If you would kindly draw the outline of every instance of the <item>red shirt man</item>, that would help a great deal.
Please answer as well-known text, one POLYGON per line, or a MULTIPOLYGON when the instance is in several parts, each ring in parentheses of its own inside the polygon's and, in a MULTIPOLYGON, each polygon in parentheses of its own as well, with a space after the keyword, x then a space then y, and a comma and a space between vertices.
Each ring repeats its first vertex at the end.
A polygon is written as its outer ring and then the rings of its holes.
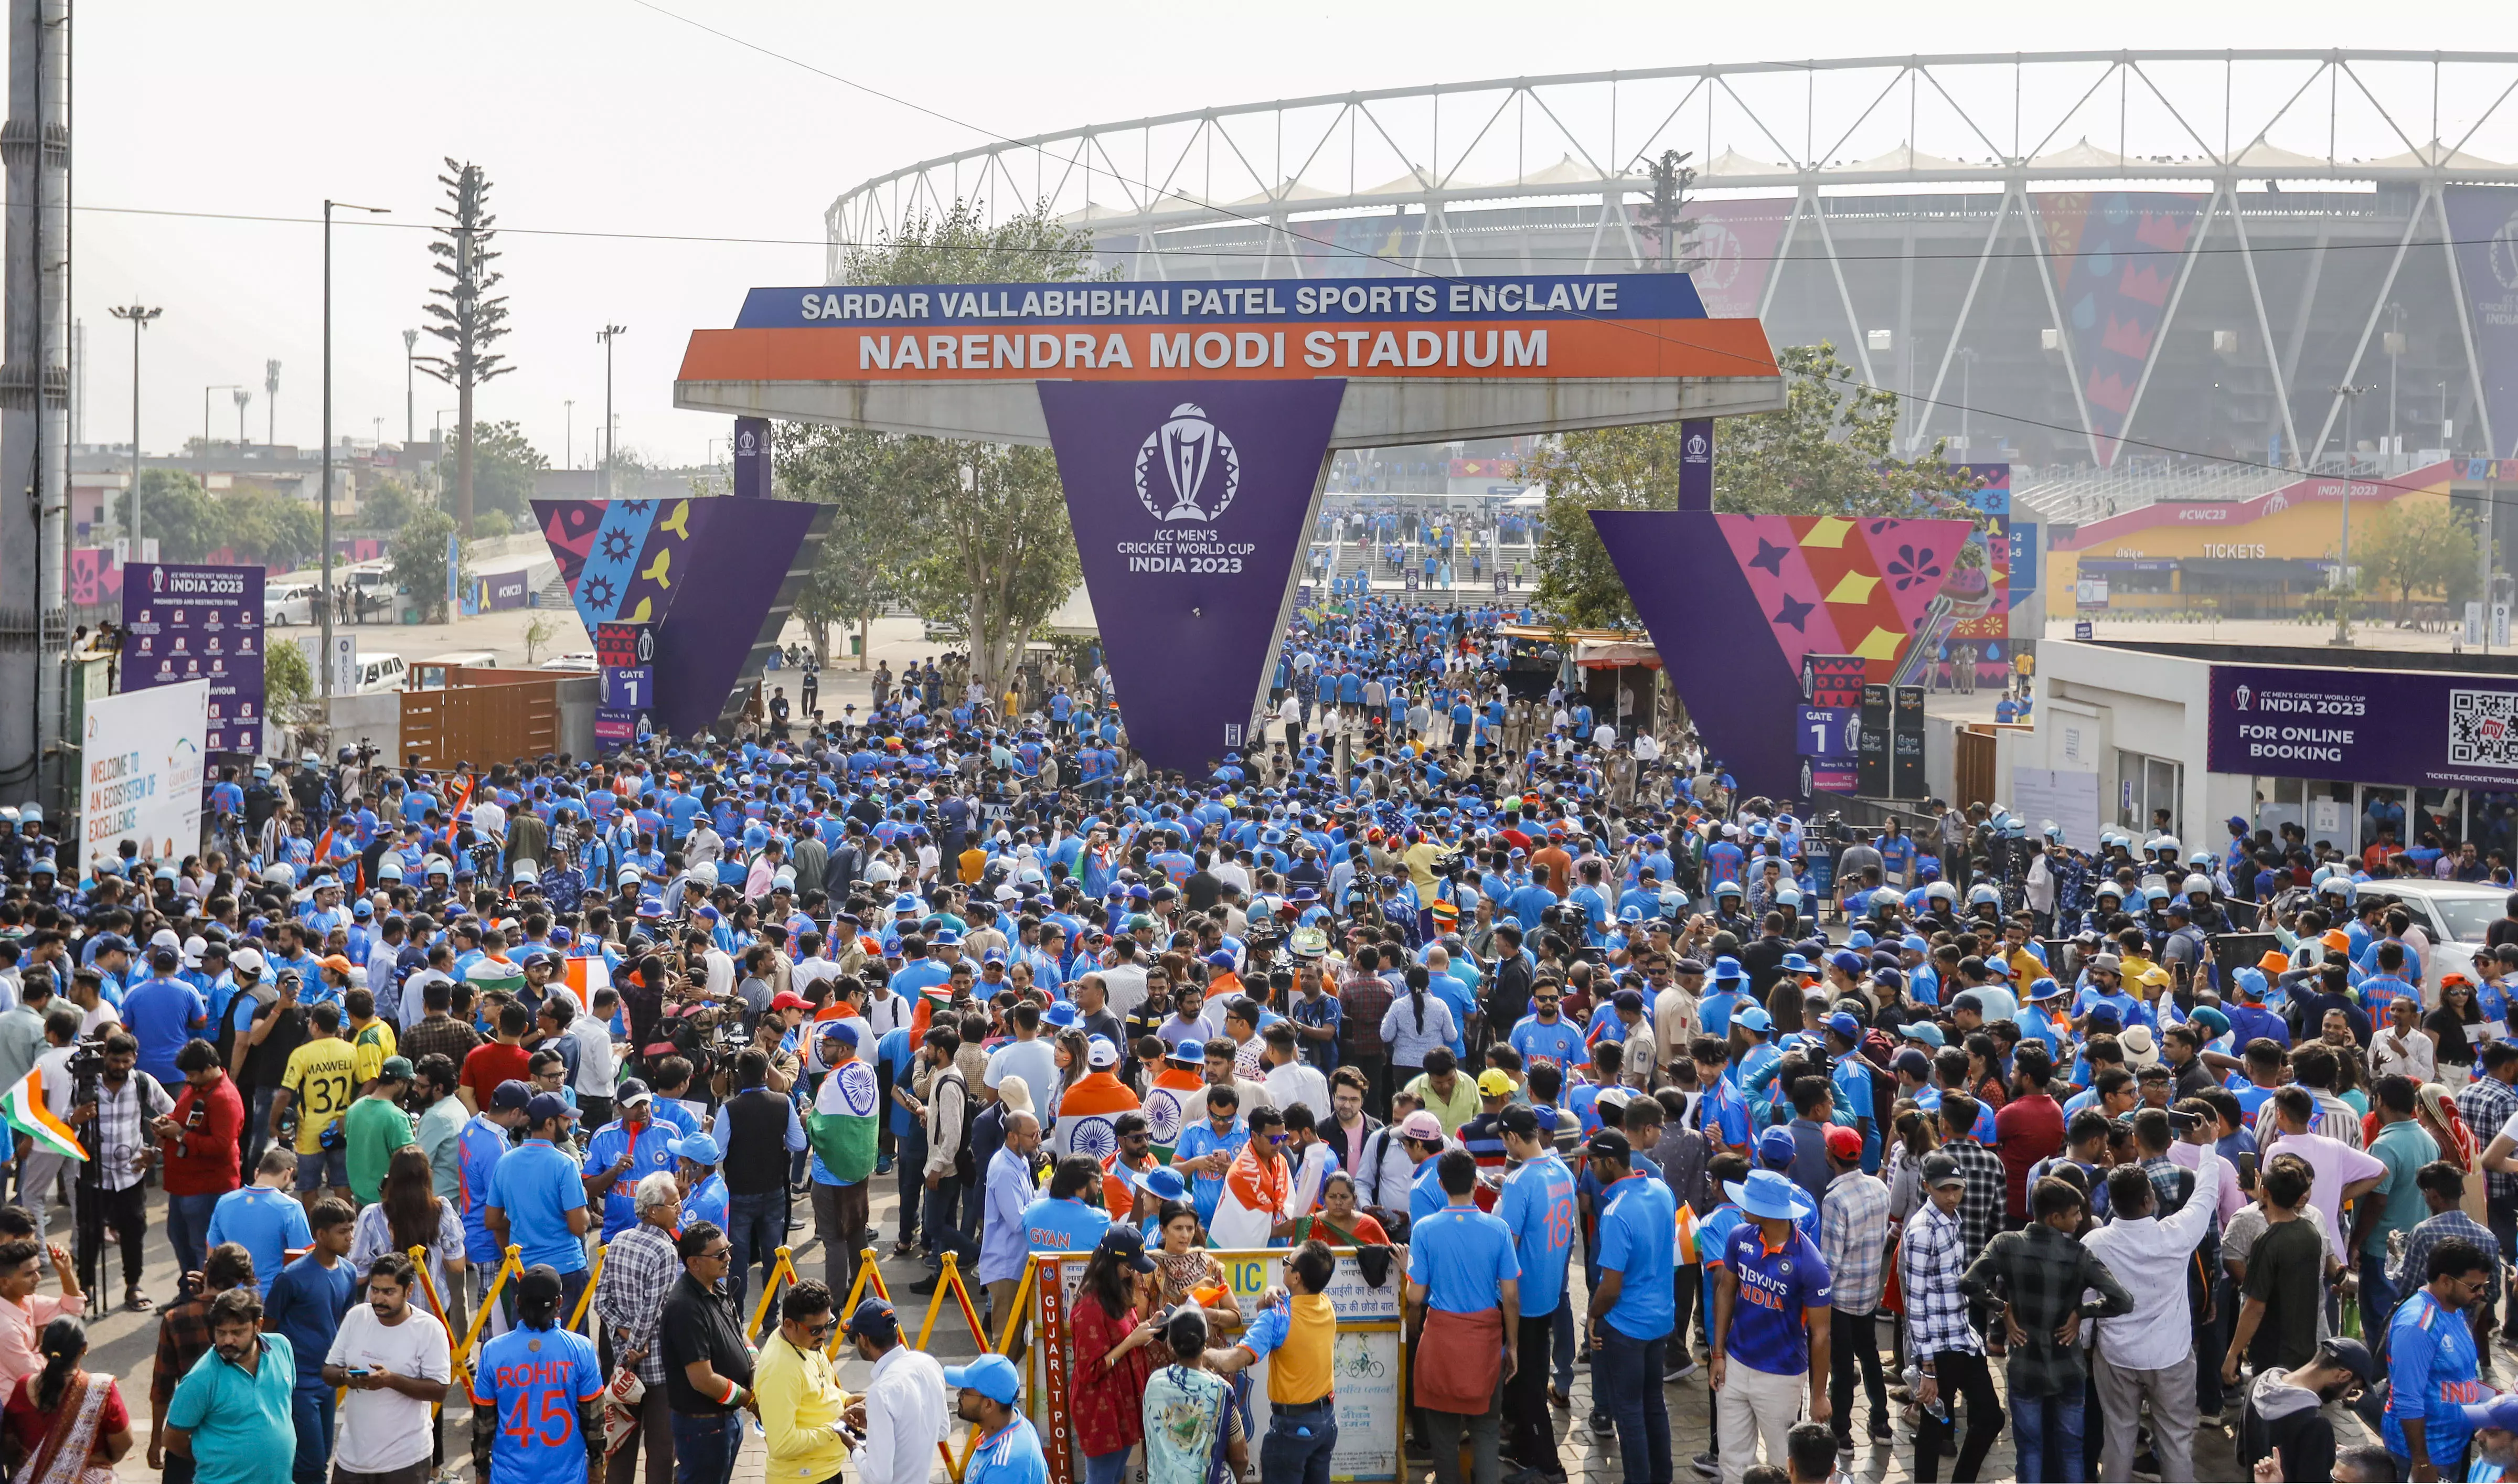
POLYGON ((2065 1122, 2060 1106, 2047 1092, 2053 1067, 2042 1043, 2024 1043, 2014 1055, 2013 1098, 1995 1115, 1997 1149, 2006 1172, 2006 1215, 2024 1220, 2028 1214, 2025 1184, 2027 1173, 2036 1163, 2062 1152, 2065 1122))
MULTIPOLYGON (((160 1120, 155 1130, 163 1146, 163 1181, 169 1196, 216 1196, 238 1188, 239 1137, 244 1124, 244 1110, 237 1086, 219 1066, 213 1050, 199 1070, 185 1067, 186 1084, 176 1099, 172 1114, 160 1120)), ((197 1059, 188 1053, 192 1045, 209 1049, 206 1042, 195 1041, 178 1058, 179 1064, 197 1059)))

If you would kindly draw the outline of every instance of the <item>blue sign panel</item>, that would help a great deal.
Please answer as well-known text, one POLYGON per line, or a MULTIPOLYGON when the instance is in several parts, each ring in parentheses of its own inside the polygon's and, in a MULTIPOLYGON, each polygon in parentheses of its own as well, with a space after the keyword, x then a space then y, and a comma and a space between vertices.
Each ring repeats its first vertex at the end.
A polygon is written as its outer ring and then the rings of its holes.
POLYGON ((645 710, 654 705, 654 670, 652 666, 611 668, 602 672, 602 704, 606 707, 623 710, 645 710))

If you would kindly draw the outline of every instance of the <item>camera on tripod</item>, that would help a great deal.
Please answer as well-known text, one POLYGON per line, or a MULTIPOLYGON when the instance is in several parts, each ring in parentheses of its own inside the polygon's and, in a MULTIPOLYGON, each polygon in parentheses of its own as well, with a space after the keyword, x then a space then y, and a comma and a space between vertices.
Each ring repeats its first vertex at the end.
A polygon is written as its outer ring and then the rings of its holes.
POLYGON ((105 1033, 100 1031, 92 1034, 73 1044, 71 1056, 67 1064, 72 1089, 69 1105, 74 1107, 101 1102, 101 1082, 105 1065, 105 1033))

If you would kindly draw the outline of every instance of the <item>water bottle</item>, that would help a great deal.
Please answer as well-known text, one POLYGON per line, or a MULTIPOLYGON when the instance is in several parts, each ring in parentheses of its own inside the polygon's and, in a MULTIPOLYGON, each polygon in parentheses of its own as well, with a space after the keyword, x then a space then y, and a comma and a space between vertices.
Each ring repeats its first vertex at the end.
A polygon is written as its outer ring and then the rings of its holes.
MULTIPOLYGON (((1922 1409, 1938 1421, 1946 1425, 1949 1420, 1947 1397, 1936 1393, 1934 1401, 1922 1409)), ((1909 1391, 1919 1395, 1924 1377, 1918 1364, 1910 1364, 1903 1370, 1902 1378, 1909 1391)))

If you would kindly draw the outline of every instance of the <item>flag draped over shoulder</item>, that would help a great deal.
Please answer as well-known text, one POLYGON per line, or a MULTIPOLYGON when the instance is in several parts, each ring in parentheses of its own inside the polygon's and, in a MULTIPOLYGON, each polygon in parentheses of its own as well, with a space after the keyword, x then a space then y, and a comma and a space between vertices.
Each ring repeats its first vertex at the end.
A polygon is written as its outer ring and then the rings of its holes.
POLYGON ((1197 1070, 1166 1065, 1157 1074, 1143 1103, 1155 1157, 1168 1164, 1184 1128, 1202 1117, 1203 1078, 1197 1070))
POLYGON ((0 1113, 4 1113, 10 1126, 29 1137, 35 1149, 84 1161, 88 1157, 69 1127, 53 1114, 48 1106, 40 1069, 31 1069, 13 1087, 0 1097, 0 1113))
POLYGON ((843 1184, 858 1184, 870 1177, 877 1160, 880 1092, 875 1069, 861 1059, 853 1059, 836 1068, 824 1078, 805 1122, 808 1141, 825 1167, 843 1184))
POLYGON ((1118 1147, 1114 1121, 1124 1113, 1140 1110, 1140 1101, 1135 1093, 1105 1069, 1089 1073, 1066 1090, 1059 1102, 1053 1149, 1060 1158, 1082 1154, 1098 1161, 1116 1153, 1118 1147))

